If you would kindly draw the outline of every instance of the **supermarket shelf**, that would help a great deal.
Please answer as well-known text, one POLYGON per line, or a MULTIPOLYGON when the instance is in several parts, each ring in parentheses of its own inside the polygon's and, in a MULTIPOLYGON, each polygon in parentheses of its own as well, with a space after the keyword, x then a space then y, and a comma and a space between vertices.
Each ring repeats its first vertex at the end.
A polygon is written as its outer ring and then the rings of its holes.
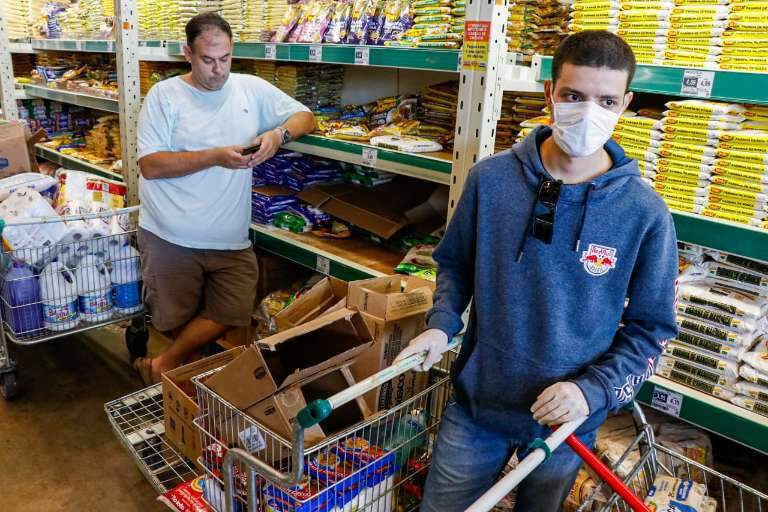
POLYGON ((10 41, 10 53, 15 54, 34 54, 35 52, 29 40, 20 40, 16 41, 10 41))
POLYGON ((768 230, 688 213, 673 212, 678 240, 739 255, 745 257, 768 262, 768 230))
POLYGON ((162 385, 157 384, 106 404, 105 411, 117 437, 132 456, 137 466, 158 493, 163 493, 184 482, 191 480, 197 476, 195 466, 179 454, 167 441, 165 437, 162 385))
POLYGON ((71 156, 63 154, 55 150, 38 143, 35 147, 37 156, 53 162, 72 170, 78 170, 96 174, 112 180, 123 181, 123 177, 119 174, 97 165, 89 163, 71 156))
MULTIPOLYGON (((768 104, 768 73, 757 73, 738 71, 712 70, 697 70, 712 72, 714 77, 711 92, 710 99, 717 100, 763 104, 768 104)), ((639 64, 631 87, 633 91, 685 97, 706 97, 681 93, 685 73, 689 68, 653 65, 639 64)), ((534 65, 539 65, 538 80, 543 81, 551 78, 552 57, 537 57, 534 61, 534 65)))
POLYGON ((637 400, 644 404, 654 407, 654 392, 663 393, 671 392, 682 395, 679 418, 695 425, 764 453, 768 454, 768 418, 762 416, 696 390, 671 381, 659 376, 653 376, 643 386, 637 396, 637 400))
MULTIPOLYGON (((297 62, 316 62, 355 65, 452 72, 458 72, 460 51, 455 50, 392 48, 380 46, 364 46, 321 44, 316 45, 292 43, 235 43, 233 54, 235 58, 297 62), (274 47, 274 57, 267 57, 268 46, 270 53, 274 47)), ((181 42, 168 42, 168 55, 182 55, 181 42)))
POLYGON ((115 42, 111 40, 76 40, 54 39, 33 39, 30 44, 33 50, 73 51, 79 52, 115 53, 115 42))
POLYGON ((365 165, 381 170, 447 185, 450 183, 452 163, 450 154, 445 152, 416 154, 378 148, 365 144, 328 138, 316 135, 309 135, 285 145, 285 148, 303 153, 350 163, 365 165), (371 158, 375 158, 375 163, 371 163, 371 158))
POLYGON ((28 97, 40 98, 58 101, 64 103, 86 107, 114 113, 119 113, 119 106, 117 100, 65 90, 49 88, 44 86, 34 85, 24 85, 23 89, 26 93, 28 97))
POLYGON ((393 274, 395 265, 400 263, 403 255, 385 249, 369 241, 357 239, 337 240, 320 239, 310 234, 296 234, 275 228, 253 223, 251 229, 251 239, 255 246, 305 266, 340 279, 350 281, 393 274))

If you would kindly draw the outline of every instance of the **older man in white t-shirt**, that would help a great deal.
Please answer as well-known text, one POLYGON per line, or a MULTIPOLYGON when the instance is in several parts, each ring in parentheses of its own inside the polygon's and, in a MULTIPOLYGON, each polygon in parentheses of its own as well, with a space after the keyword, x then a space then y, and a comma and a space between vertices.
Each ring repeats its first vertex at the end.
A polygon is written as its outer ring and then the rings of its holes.
POLYGON ((175 341, 167 351, 155 358, 139 358, 133 363, 146 383, 159 382, 161 373, 179 365, 205 345, 217 339, 229 328, 248 324, 254 300, 258 269, 248 236, 251 207, 251 168, 272 157, 282 144, 310 132, 314 127, 314 117, 308 109, 272 85, 255 76, 230 73, 233 46, 231 30, 227 22, 215 14, 207 13, 193 17, 186 26, 187 44, 183 52, 192 68, 191 73, 163 81, 153 87, 145 99, 139 120, 138 140, 141 175, 139 193, 142 206, 139 223, 139 246, 141 251, 145 296, 155 328, 171 335, 175 341), (260 144, 259 150, 250 152, 245 149, 260 144))

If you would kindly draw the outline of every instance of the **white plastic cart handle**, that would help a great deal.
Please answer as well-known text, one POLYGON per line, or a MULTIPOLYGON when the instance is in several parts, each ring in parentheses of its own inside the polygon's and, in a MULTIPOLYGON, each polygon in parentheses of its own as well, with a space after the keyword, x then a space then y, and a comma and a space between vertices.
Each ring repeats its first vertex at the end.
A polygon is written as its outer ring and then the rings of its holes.
POLYGON ((544 446, 534 448, 517 466, 514 470, 506 475, 465 511, 467 512, 487 512, 491 510, 508 494, 514 489, 533 471, 548 458, 547 450, 551 453, 557 448, 586 421, 587 416, 564 424, 556 430, 543 442, 544 446))
MULTIPOLYGON (((293 423, 292 448, 292 472, 284 473, 240 448, 233 448, 227 451, 223 464, 225 490, 226 512, 233 512, 235 494, 233 465, 236 461, 244 464, 248 467, 249 495, 248 511, 256 511, 255 472, 272 483, 285 487, 294 485, 301 481, 304 470, 304 430, 313 426, 327 418, 333 410, 346 404, 402 374, 422 364, 427 356, 427 352, 412 355, 326 399, 316 400, 300 411, 293 423)), ((446 352, 455 349, 462 340, 458 336, 449 343, 446 352)))

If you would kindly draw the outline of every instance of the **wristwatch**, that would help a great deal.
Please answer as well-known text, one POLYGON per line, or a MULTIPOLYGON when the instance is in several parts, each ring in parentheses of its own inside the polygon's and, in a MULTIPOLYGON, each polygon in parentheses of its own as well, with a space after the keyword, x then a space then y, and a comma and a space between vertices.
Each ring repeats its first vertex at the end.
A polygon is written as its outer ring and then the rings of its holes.
POLYGON ((279 127, 275 129, 280 133, 281 139, 281 144, 286 144, 292 141, 292 137, 290 131, 287 129, 283 127, 279 127))

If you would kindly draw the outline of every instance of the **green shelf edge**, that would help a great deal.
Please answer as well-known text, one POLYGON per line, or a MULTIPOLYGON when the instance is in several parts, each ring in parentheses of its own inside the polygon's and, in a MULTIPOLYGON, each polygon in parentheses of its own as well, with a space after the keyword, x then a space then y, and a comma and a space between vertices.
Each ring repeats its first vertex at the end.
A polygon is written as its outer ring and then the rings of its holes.
MULTIPOLYGON (((708 99, 735 102, 762 104, 768 104, 768 73, 757 73, 738 71, 711 70, 665 66, 638 64, 635 77, 630 87, 633 91, 684 97, 696 98, 696 96, 681 94, 681 85, 684 72, 689 69, 693 70, 710 71, 715 73, 712 95, 708 99)), ((538 80, 542 81, 550 79, 552 72, 552 57, 542 57, 538 80)))
MULTIPOLYGON (((459 64, 459 50, 438 50, 382 47, 378 46, 365 46, 369 51, 369 61, 368 66, 401 68, 450 72, 457 72, 459 64)), ((355 50, 364 46, 352 45, 320 44, 316 45, 295 43, 265 43, 235 42, 233 53, 234 58, 244 58, 266 60, 265 50, 266 44, 274 44, 276 48, 276 58, 268 60, 299 62, 311 62, 309 58, 309 49, 313 46, 320 46, 322 50, 322 63, 355 65, 355 50)), ((169 55, 182 55, 181 42, 168 42, 167 46, 169 55)))
POLYGON ((676 212, 672 212, 677 233, 678 240, 762 261, 768 261, 768 230, 753 228, 729 222, 712 219, 698 215, 687 214, 676 212))
POLYGON ((377 149, 377 159, 428 170, 450 175, 452 168, 452 162, 405 153, 378 148, 363 144, 347 141, 331 139, 326 137, 315 135, 307 135, 297 140, 297 142, 318 147, 344 152, 357 155, 362 155, 364 148, 369 147, 377 149))
POLYGON ((117 100, 113 100, 106 98, 79 93, 74 93, 70 91, 54 89, 41 86, 25 84, 23 88, 28 97, 41 98, 60 102, 104 111, 112 113, 119 113, 119 104, 117 100))
POLYGON ((54 39, 32 39, 31 44, 33 49, 40 50, 62 51, 83 52, 110 53, 115 53, 115 42, 110 40, 76 40, 54 39))
POLYGON ((37 157, 45 159, 66 167, 70 169, 92 173, 114 181, 124 181, 121 175, 100 169, 78 159, 60 153, 52 149, 39 146, 35 146, 37 157))
MULTIPOLYGON (((768 454, 768 418, 761 424, 717 408, 706 402, 689 395, 685 395, 683 401, 679 418, 700 427, 732 440, 768 454)), ((636 400, 645 405, 651 407, 653 392, 654 388, 658 387, 669 391, 676 392, 657 382, 645 382, 636 396, 636 400)))
MULTIPOLYGON (((314 270, 316 270, 317 254, 310 250, 305 249, 255 230, 250 229, 250 238, 254 246, 314 270)), ((348 266, 336 260, 330 259, 330 276, 346 281, 352 281, 376 277, 373 273, 366 273, 348 266)))

